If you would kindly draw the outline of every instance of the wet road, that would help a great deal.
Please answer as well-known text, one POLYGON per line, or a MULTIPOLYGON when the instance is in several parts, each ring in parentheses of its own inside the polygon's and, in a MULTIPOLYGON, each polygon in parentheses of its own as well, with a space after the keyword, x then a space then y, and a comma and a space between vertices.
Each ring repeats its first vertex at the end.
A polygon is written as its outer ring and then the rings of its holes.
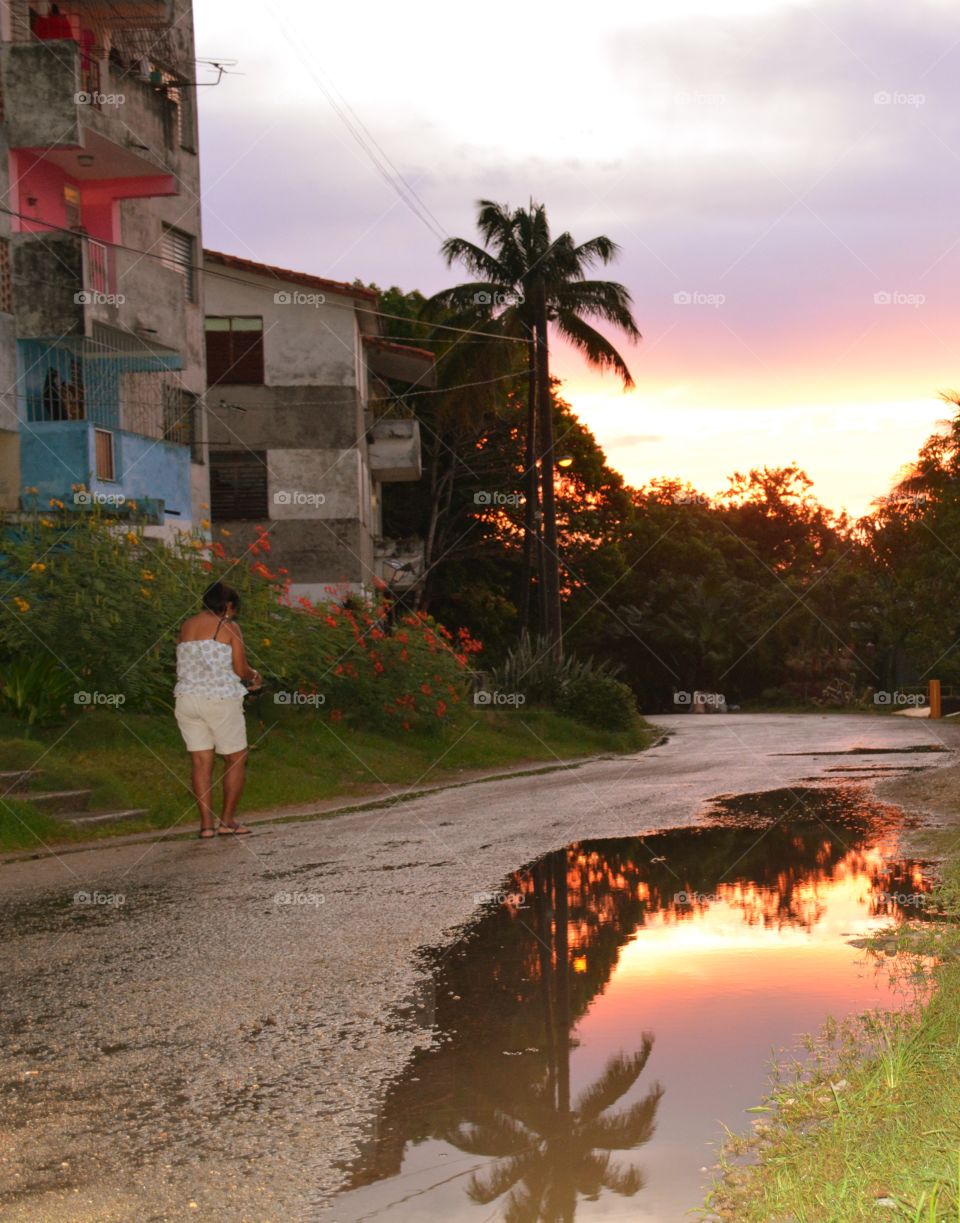
POLYGON ((576 838, 625 836, 696 822, 706 799, 718 794, 793 786, 805 777, 850 775, 857 768, 950 764, 960 741, 960 727, 902 718, 735 714, 722 717, 667 716, 656 721, 672 732, 669 742, 639 756, 592 762, 574 770, 465 786, 390 807, 324 820, 262 826, 245 842, 183 840, 102 848, 0 867, 0 1030, 1 1038, 0 1202, 4 1219, 34 1221, 315 1220, 342 1176, 336 1164, 357 1151, 389 1080, 428 1037, 431 995, 414 957, 417 947, 445 945, 513 869, 576 838), (845 753, 860 746, 889 749, 877 756, 784 753, 845 753))

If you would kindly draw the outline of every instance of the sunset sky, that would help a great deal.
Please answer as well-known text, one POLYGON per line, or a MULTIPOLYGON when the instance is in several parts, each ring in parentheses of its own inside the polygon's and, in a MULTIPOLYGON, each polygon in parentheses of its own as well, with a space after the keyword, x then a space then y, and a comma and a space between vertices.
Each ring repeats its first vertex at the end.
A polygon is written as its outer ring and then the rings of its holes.
POLYGON ((320 275, 434 291, 458 278, 440 259, 438 237, 389 188, 338 117, 327 95, 352 108, 446 233, 474 237, 475 201, 483 196, 516 206, 533 196, 547 205, 554 231, 569 229, 579 241, 604 232, 623 248, 607 275, 628 285, 644 341, 623 349, 638 387, 625 395, 613 377, 591 374, 575 353, 554 351, 554 369, 566 380, 563 393, 597 436, 612 463, 635 485, 658 475, 680 476, 712 494, 732 470, 797 461, 826 503, 860 514, 881 494, 946 412, 936 393, 960 384, 954 291, 960 247, 956 184, 960 167, 960 13, 953 4, 924 0, 902 8, 855 0, 818 3, 742 0, 605 1, 599 4, 485 5, 481 21, 431 0, 410 8, 373 0, 361 7, 289 0, 274 4, 196 0, 197 55, 239 61, 218 88, 200 89, 206 245, 320 275))

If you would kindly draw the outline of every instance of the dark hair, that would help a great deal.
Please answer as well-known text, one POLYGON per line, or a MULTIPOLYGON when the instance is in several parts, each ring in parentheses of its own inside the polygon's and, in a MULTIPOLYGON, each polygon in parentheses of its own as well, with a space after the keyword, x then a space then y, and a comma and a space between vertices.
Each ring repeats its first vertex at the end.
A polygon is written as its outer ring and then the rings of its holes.
POLYGON ((236 614, 240 609, 240 597, 234 588, 224 582, 216 581, 205 592, 202 599, 204 607, 215 614, 223 616, 231 604, 236 614))

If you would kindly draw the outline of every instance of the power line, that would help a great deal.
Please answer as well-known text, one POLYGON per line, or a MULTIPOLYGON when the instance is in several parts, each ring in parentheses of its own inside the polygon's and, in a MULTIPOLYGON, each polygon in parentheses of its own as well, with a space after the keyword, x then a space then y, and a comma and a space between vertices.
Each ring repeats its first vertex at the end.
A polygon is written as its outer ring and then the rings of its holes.
MULTIPOLYGON (((325 305, 336 308, 404 322, 411 325, 481 337, 487 340, 528 345, 532 343, 530 339, 413 318, 358 305, 348 306, 328 300, 325 305)), ((44 231, 79 236, 77 231, 50 221, 0 205, 0 213, 25 221, 44 226, 44 231)), ((250 280, 208 268, 203 264, 182 264, 193 273, 250 287, 250 280)), ((123 243, 97 238, 92 240, 111 248, 166 263, 165 257, 159 253, 130 246, 123 243)), ((265 264, 264 270, 250 273, 279 284, 293 283, 272 272, 265 264)), ((347 293, 354 286, 344 285, 343 291, 347 293)), ((420 342, 437 342, 425 337, 420 342)), ((397 337, 383 337, 389 339, 399 341, 397 337)))
POLYGON ((436 238, 443 240, 448 236, 444 228, 382 148, 339 90, 331 82, 328 86, 315 71, 316 66, 305 58, 301 48, 290 36, 275 11, 271 10, 279 29, 321 91, 340 120, 387 184, 394 190, 402 201, 436 238))

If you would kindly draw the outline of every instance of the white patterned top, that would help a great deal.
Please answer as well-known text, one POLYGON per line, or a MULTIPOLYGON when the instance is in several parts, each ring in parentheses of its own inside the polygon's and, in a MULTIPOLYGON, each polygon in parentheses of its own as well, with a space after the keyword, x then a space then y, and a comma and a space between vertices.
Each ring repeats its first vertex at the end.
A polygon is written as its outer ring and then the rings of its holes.
POLYGON ((212 699, 228 699, 245 696, 246 690, 233 668, 231 645, 227 642, 209 639, 180 642, 177 646, 177 681, 174 691, 175 696, 198 695, 212 699))

